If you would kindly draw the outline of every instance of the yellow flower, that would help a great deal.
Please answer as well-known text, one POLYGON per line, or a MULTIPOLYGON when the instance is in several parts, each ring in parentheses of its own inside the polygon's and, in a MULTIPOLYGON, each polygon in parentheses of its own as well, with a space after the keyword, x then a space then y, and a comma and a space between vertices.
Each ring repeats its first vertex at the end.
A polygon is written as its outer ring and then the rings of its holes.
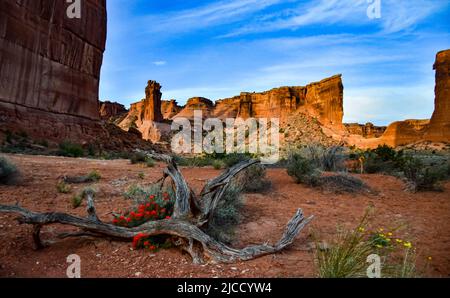
POLYGON ((358 231, 360 232, 364 232, 366 230, 362 227, 359 227, 358 231))
POLYGON ((383 228, 379 228, 379 232, 383 232, 385 230, 383 228))
POLYGON ((376 247, 378 248, 382 248, 382 245, 377 244, 376 247))
POLYGON ((396 239, 397 244, 398 243, 402 243, 404 241, 400 239, 396 239))
POLYGON ((384 239, 388 242, 391 242, 391 239, 389 238, 384 239))
POLYGON ((404 245, 406 248, 411 248, 412 246, 411 242, 405 242, 404 245))
POLYGON ((386 234, 389 236, 393 236, 393 233, 390 232, 386 234))

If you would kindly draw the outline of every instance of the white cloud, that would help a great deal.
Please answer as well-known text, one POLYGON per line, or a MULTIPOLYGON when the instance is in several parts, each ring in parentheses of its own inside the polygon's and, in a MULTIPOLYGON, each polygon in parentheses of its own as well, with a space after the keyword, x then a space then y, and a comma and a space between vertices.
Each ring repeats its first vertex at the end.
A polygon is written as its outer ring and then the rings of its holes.
POLYGON ((167 64, 167 61, 155 61, 151 63, 155 65, 158 66, 163 66, 167 64))

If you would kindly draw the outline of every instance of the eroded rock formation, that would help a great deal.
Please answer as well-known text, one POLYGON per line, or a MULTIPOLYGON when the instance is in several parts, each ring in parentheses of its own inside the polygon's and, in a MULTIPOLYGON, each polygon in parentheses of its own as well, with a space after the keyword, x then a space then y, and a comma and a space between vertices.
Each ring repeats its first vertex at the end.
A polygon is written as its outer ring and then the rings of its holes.
POLYGON ((119 103, 115 102, 106 101, 104 102, 100 102, 100 108, 99 112, 100 114, 100 118, 104 120, 111 120, 124 115, 124 114, 128 113, 128 111, 125 107, 125 106, 119 103))
POLYGON ((368 122, 370 123, 363 124, 353 123, 345 124, 346 129, 347 129, 350 134, 359 135, 365 138, 377 138, 382 136, 386 130, 387 129, 386 127, 382 127, 376 126, 372 123, 368 122))
POLYGON ((348 144, 366 148, 374 148, 380 145, 386 144, 392 147, 396 147, 425 141, 450 143, 450 49, 437 53, 434 68, 436 72, 435 101, 435 109, 433 114, 431 120, 408 120, 395 122, 389 125, 383 135, 378 138, 369 138, 365 139, 359 138, 355 135, 351 135, 344 138, 348 144))
POLYGON ((180 112, 182 108, 178 105, 177 101, 173 99, 169 100, 163 100, 161 104, 161 111, 164 119, 167 120, 172 120, 172 118, 180 112))

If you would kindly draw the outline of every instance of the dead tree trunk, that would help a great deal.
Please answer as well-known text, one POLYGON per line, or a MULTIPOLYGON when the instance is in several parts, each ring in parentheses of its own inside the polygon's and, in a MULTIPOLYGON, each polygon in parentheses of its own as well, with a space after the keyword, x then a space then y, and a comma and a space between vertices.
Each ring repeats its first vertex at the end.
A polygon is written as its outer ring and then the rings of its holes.
POLYGON ((34 225, 33 238, 36 248, 43 248, 39 234, 43 226, 53 224, 61 224, 74 226, 80 228, 80 232, 69 234, 62 234, 60 238, 84 236, 101 237, 130 241, 138 234, 143 233, 150 236, 161 235, 169 235, 177 239, 175 243, 182 249, 190 254, 194 263, 202 263, 207 260, 214 262, 234 262, 240 260, 249 260, 265 255, 275 253, 292 244, 299 232, 312 220, 312 216, 308 218, 304 217, 301 208, 297 211, 293 218, 289 221, 281 238, 275 245, 264 244, 249 246, 242 249, 232 248, 214 239, 204 232, 202 228, 209 220, 217 207, 232 179, 240 172, 252 165, 257 164, 258 160, 251 160, 240 163, 227 170, 219 176, 208 182, 200 193, 199 197, 191 190, 172 157, 163 154, 147 153, 149 157, 164 162, 168 165, 164 172, 164 178, 170 177, 173 181, 176 196, 173 216, 169 219, 147 222, 137 227, 132 228, 120 227, 109 223, 103 222, 98 218, 94 204, 94 197, 91 193, 87 193, 88 205, 87 210, 88 216, 84 218, 78 217, 63 213, 36 213, 18 206, 0 205, 0 212, 7 213, 14 213, 20 215, 18 219, 19 223, 34 225))

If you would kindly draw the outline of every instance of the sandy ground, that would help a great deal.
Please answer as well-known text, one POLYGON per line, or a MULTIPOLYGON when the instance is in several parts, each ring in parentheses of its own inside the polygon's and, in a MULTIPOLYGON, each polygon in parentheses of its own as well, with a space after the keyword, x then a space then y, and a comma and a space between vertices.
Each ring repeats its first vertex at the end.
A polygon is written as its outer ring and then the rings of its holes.
MULTIPOLYGON (((189 257, 176 249, 162 250, 153 254, 145 250, 132 251, 130 243, 114 242, 99 239, 77 238, 55 240, 54 236, 63 231, 72 231, 71 227, 56 225, 43 228, 42 239, 55 241, 48 247, 39 251, 33 250, 30 226, 17 224, 14 215, 0 214, 0 277, 65 277, 67 266, 66 259, 69 254, 78 254, 81 258, 81 273, 83 277, 306 277, 315 276, 312 246, 313 242, 312 234, 319 234, 322 239, 332 239, 338 226, 355 227, 369 205, 376 207, 372 227, 389 229, 401 225, 400 236, 412 241, 418 252, 418 263, 423 264, 428 256, 432 257, 427 276, 450 277, 450 183, 445 184, 445 191, 440 193, 430 192, 415 194, 405 192, 403 182, 393 177, 380 175, 357 175, 375 190, 378 194, 338 195, 308 188, 294 183, 284 169, 268 169, 268 176, 273 184, 273 189, 265 194, 245 194, 245 208, 243 221, 239 228, 235 246, 241 247, 266 241, 277 242, 286 223, 298 208, 302 208, 306 216, 315 215, 315 219, 301 234, 290 248, 278 254, 263 257, 252 261, 226 265, 192 265, 189 257)), ((161 177, 165 165, 159 164, 154 168, 132 165, 126 160, 105 161, 51 157, 10 155, 10 159, 17 164, 23 174, 23 183, 19 186, 0 186, 0 204, 19 204, 32 210, 46 212, 55 210, 85 216, 85 207, 74 210, 71 206, 71 196, 85 186, 77 186, 71 194, 59 194, 56 189, 57 179, 63 175, 84 175, 95 169, 101 173, 103 179, 94 186, 99 190, 96 202, 98 213, 102 220, 112 221, 111 211, 119 212, 131 205, 121 194, 133 183, 153 183, 161 177), (138 178, 141 172, 145 173, 145 180, 138 178)), ((199 192, 206 180, 218 175, 219 171, 209 168, 183 168, 182 172, 195 191, 199 192)))

